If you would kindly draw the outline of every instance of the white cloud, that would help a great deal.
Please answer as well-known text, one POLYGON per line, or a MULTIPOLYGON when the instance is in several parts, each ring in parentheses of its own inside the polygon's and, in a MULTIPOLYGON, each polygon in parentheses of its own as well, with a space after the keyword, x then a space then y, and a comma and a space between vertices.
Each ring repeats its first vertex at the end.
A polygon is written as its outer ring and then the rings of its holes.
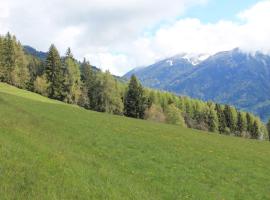
POLYGON ((181 19, 174 22, 174 18, 178 17, 189 7, 207 2, 207 0, 126 0, 59 0, 53 1, 31 0, 0 0, 0 33, 4 33, 8 30, 15 34, 24 44, 31 45, 41 50, 47 50, 51 43, 55 43, 63 55, 67 47, 71 47, 75 56, 80 58, 87 57, 91 63, 103 69, 108 69, 118 75, 128 71, 132 67, 150 64, 158 59, 183 52, 192 53, 213 53, 238 47, 248 51, 261 50, 268 53, 270 49, 270 11, 270 1, 263 1, 238 14, 238 22, 228 21, 222 21, 206 24, 197 19, 181 19), (149 35, 147 30, 161 24, 165 24, 149 35))
POLYGON ((169 25, 162 27, 151 37, 142 37, 135 41, 131 46, 130 56, 136 57, 139 65, 149 64, 158 59, 185 52, 186 53, 194 53, 199 54, 204 53, 209 54, 213 54, 220 51, 229 50, 238 47, 245 51, 253 52, 256 51, 261 51, 265 53, 270 53, 270 25, 269 21, 270 17, 270 1, 262 1, 250 8, 238 14, 238 21, 225 21, 221 20, 216 23, 203 23, 198 19, 181 19, 169 25))

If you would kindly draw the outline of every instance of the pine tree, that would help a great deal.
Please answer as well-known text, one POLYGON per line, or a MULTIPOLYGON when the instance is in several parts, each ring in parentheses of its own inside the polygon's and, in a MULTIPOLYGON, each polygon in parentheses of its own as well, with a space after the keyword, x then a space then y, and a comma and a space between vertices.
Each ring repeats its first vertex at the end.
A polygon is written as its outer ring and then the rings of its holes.
POLYGON ((224 113, 222 108, 221 105, 217 104, 216 105, 216 109, 219 123, 217 124, 219 124, 218 129, 220 134, 221 134, 225 133, 226 125, 226 121, 224 113))
POLYGON ((224 112, 225 119, 226 121, 226 125, 230 130, 231 133, 235 131, 236 121, 234 121, 233 110, 231 106, 227 105, 225 105, 224 112))
POLYGON ((46 72, 46 78, 49 85, 48 88, 48 96, 55 99, 62 100, 64 99, 64 71, 62 67, 61 59, 59 54, 58 51, 54 45, 51 45, 48 54, 46 61, 45 74, 46 72))
POLYGON ((12 73, 15 68, 15 51, 14 42, 10 33, 7 33, 6 38, 5 36, 2 42, 1 61, 2 59, 1 65, 1 69, 2 67, 0 74, 0 81, 6 82, 10 84, 12 84, 12 73))
POLYGON ((270 141, 270 120, 269 118, 267 125, 267 129, 269 138, 268 138, 270 141))
POLYGON ((258 139, 259 137, 260 131, 259 124, 257 120, 255 120, 253 124, 253 126, 251 132, 251 138, 254 139, 258 139))
POLYGON ((65 94, 64 101, 65 101, 69 103, 73 103, 77 104, 78 101, 81 94, 81 78, 79 66, 74 59, 70 48, 68 48, 66 54, 66 56, 64 60, 64 76, 65 80, 64 83, 64 96, 65 94))
POLYGON ((247 131, 250 136, 252 131, 253 127, 253 124, 254 122, 250 114, 248 113, 246 113, 247 127, 247 131))
POLYGON ((240 136, 241 136, 245 129, 244 120, 243 120, 241 112, 238 112, 237 117, 237 132, 239 132, 235 135, 240 136))
POLYGON ((138 118, 144 119, 144 112, 147 106, 146 105, 146 100, 145 100, 143 88, 134 75, 132 75, 130 82, 128 86, 128 90, 127 90, 124 102, 124 114, 129 117, 138 118))
POLYGON ((86 97, 82 98, 84 99, 88 102, 85 102, 85 106, 87 108, 95 110, 98 105, 98 104, 95 99, 96 94, 95 94, 98 89, 96 86, 97 84, 97 77, 92 68, 89 62, 84 59, 84 60, 81 66, 81 80, 83 85, 82 88, 83 86, 82 92, 83 90, 84 95, 87 94, 87 99, 86 97), (87 103, 88 105, 87 107, 86 105, 87 103))

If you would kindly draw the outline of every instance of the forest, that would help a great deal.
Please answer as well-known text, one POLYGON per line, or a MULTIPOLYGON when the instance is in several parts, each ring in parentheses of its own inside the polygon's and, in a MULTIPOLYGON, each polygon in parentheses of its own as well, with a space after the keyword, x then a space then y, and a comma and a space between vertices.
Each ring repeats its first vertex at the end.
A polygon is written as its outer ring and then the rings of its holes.
POLYGON ((74 57, 70 48, 68 48, 64 56, 61 57, 56 47, 52 44, 49 49, 46 59, 42 60, 37 57, 25 52, 23 46, 16 38, 9 33, 4 36, 0 36, 0 81, 17 87, 23 89, 38 93, 44 96, 71 104, 75 104, 86 109, 118 115, 164 123, 222 134, 254 139, 260 139, 269 140, 270 122, 267 126, 257 117, 251 113, 241 111, 230 105, 223 105, 212 102, 206 102, 184 96, 178 96, 168 92, 155 90, 143 87, 134 74, 128 82, 123 81, 116 78, 108 71, 104 72, 97 70, 85 59, 81 62, 74 57))

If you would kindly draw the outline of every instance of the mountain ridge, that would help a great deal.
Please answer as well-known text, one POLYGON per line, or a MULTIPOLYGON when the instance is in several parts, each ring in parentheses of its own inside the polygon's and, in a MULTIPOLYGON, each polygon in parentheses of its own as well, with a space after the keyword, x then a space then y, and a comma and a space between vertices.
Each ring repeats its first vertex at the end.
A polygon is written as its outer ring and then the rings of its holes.
MULTIPOLYGON (((195 66, 190 61, 186 60, 182 63, 180 62, 172 68, 168 63, 164 62, 170 58, 165 59, 142 69, 133 72, 145 86, 158 89, 165 90, 181 95, 186 95, 193 98, 197 98, 208 101, 213 101, 224 104, 231 104, 241 109, 252 112, 259 116, 265 121, 270 117, 270 56, 259 52, 251 53, 246 53, 238 48, 228 51, 222 51, 210 56, 195 66)), ((128 79, 131 73, 127 73, 124 77, 128 79)))

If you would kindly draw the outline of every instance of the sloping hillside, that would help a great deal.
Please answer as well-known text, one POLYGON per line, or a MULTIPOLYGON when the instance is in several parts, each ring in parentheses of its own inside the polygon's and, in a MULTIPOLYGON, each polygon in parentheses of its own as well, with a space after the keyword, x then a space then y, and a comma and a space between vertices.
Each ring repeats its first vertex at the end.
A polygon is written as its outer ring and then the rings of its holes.
POLYGON ((65 104, 55 101, 0 83, 0 189, 1 199, 141 199, 270 199, 269 187, 270 175, 269 167, 270 163, 270 143, 213 134, 163 124, 159 124, 88 111, 75 106, 65 104))

